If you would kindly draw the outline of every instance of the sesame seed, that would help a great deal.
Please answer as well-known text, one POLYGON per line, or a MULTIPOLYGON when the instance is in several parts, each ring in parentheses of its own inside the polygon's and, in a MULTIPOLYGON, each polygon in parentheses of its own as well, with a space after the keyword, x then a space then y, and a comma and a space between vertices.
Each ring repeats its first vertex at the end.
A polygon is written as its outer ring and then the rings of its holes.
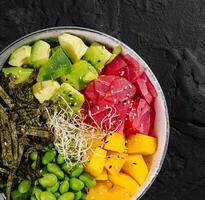
POLYGON ((112 165, 110 165, 109 168, 110 170, 112 167, 112 165))
POLYGON ((128 92, 127 96, 129 97, 130 95, 128 92))
POLYGON ((82 77, 80 75, 79 79, 82 80, 82 77))
POLYGON ((134 116, 137 116, 136 112, 135 114, 134 112, 134 116))
POLYGON ((137 165, 137 163, 132 163, 135 165, 137 165))
POLYGON ((125 73, 125 71, 122 71, 120 74, 120 76, 123 76, 125 73))
POLYGON ((127 89, 129 87, 125 86, 124 89, 127 89))
POLYGON ((129 87, 132 88, 133 87, 130 83, 129 87))
POLYGON ((97 108, 97 110, 101 109, 98 107, 100 106, 95 107, 97 108))
POLYGON ((135 119, 134 115, 132 118, 135 119))
POLYGON ((143 126, 142 122, 140 126, 143 127, 143 126))
POLYGON ((113 92, 115 91, 111 90, 111 94, 115 93, 113 92))
POLYGON ((77 104, 77 102, 75 102, 74 105, 75 107, 77 104))
POLYGON ((114 103, 118 102, 117 101, 116 97, 114 100, 114 103))

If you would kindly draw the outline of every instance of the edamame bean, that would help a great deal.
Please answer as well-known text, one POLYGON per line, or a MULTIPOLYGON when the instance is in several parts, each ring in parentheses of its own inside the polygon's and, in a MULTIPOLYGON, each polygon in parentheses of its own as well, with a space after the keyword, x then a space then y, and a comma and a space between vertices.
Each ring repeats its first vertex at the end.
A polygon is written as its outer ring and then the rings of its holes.
POLYGON ((83 200, 86 200, 86 195, 83 191, 81 194, 81 198, 79 199, 83 200))
POLYGON ((70 181, 70 188, 75 191, 79 191, 83 189, 84 187, 84 183, 80 180, 76 178, 71 178, 70 181))
POLYGON ((50 150, 46 152, 42 158, 42 164, 46 165, 54 160, 54 159, 56 155, 56 151, 54 150, 50 150))
POLYGON ((79 179, 84 182, 87 187, 90 188, 95 186, 96 185, 96 181, 92 176, 85 172, 83 174, 79 176, 79 179))
POLYGON ((62 164, 65 162, 64 156, 60 154, 59 154, 57 158, 57 164, 61 165, 62 164))
POLYGON ((64 193, 64 194, 60 196, 58 200, 74 200, 74 193, 70 192, 68 192, 64 193))
POLYGON ((59 166, 54 163, 48 163, 47 166, 47 170, 51 173, 55 174, 59 179, 63 179, 64 177, 64 173, 60 168, 59 166))
POLYGON ((55 192, 54 194, 58 200, 58 198, 62 195, 58 192, 55 192))
POLYGON ((40 200, 56 200, 56 199, 55 195, 48 191, 45 191, 41 193, 40 196, 40 200))
POLYGON ((75 200, 80 200, 82 195, 82 193, 83 192, 79 191, 75 193, 75 200))
POLYGON ((43 175, 45 176, 39 179, 39 183, 44 187, 47 188, 45 187, 50 187, 56 184, 57 183, 57 179, 56 175, 49 173, 43 175))
POLYGON ((61 194, 68 192, 69 188, 69 184, 68 180, 64 180, 61 184, 59 190, 61 194))
POLYGON ((73 169, 71 173, 71 177, 77 177, 83 172, 84 168, 85 167, 81 164, 77 164, 73 169))
POLYGON ((36 161, 38 156, 38 152, 36 150, 32 152, 31 151, 30 158, 31 160, 36 161))
POLYGON ((61 166, 61 168, 63 171, 68 173, 71 169, 71 166, 69 164, 65 163, 61 166))
POLYGON ((18 187, 18 191, 23 194, 28 192, 30 190, 31 186, 31 181, 29 180, 25 180, 21 181, 21 182, 18 187))
POLYGON ((40 200, 40 195, 42 191, 40 188, 36 187, 34 187, 32 193, 32 195, 36 197, 37 200, 40 200))
POLYGON ((47 191, 52 192, 50 193, 54 193, 58 191, 60 184, 58 181, 56 184, 55 184, 51 187, 47 187, 47 191))

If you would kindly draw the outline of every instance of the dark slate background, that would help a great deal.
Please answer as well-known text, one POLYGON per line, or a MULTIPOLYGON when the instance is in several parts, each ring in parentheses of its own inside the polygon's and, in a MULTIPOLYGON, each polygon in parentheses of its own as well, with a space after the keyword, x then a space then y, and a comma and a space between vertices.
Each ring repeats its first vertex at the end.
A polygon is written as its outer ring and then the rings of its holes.
POLYGON ((201 200, 205 199, 205 65, 205 0, 90 0, 0 0, 0 51, 15 39, 39 29, 56 26, 69 25, 79 26, 92 28, 112 35, 123 41, 139 53, 149 65, 157 77, 164 91, 169 108, 171 125, 170 142, 167 156, 164 164, 159 176, 142 200, 201 200))

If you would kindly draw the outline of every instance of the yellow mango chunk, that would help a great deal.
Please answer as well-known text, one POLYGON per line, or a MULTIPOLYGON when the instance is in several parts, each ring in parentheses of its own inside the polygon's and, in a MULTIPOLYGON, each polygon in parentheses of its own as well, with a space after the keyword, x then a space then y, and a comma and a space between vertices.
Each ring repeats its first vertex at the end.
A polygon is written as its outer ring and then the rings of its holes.
POLYGON ((150 136, 142 134, 135 134, 137 135, 132 135, 128 136, 127 141, 127 143, 128 153, 132 153, 146 155, 150 155, 155 153, 157 146, 157 138, 150 136))
POLYGON ((120 186, 127 189, 130 195, 132 195, 137 192, 138 188, 139 188, 139 184, 132 178, 128 175, 124 173, 120 173, 113 175, 109 175, 108 177, 111 182, 113 182, 113 184, 120 186))
POLYGON ((108 180, 108 175, 106 169, 103 169, 102 175, 101 173, 99 176, 95 177, 96 180, 103 180, 101 181, 106 180, 108 180))
POLYGON ((107 155, 105 163, 105 167, 109 173, 113 175, 119 173, 126 160, 127 154, 123 154, 114 152, 109 152, 107 155))
POLYGON ((145 156, 143 157, 146 164, 149 170, 150 170, 152 163, 153 156, 151 155, 147 156, 145 156))
POLYGON ((109 189, 108 198, 107 200, 115 200, 113 199, 122 200, 130 200, 131 198, 131 197, 128 190, 122 187, 115 185, 110 191, 109 189))
POLYGON ((142 156, 143 155, 129 155, 127 158, 125 163, 123 167, 123 171, 127 174, 131 176, 133 178, 141 185, 143 184, 148 174, 148 168, 142 156))
POLYGON ((88 193, 87 192, 86 200, 109 200, 108 196, 109 192, 110 188, 111 190, 112 185, 109 184, 108 181, 97 181, 96 186, 92 188, 91 187, 88 193))
POLYGON ((107 150, 113 151, 117 152, 122 153, 125 151, 125 138, 123 134, 119 133, 115 132, 117 133, 109 133, 106 138, 105 141, 104 149, 105 148, 107 150))
POLYGON ((103 167, 104 169, 105 162, 107 151, 99 147, 97 147, 94 151, 92 155, 90 157, 87 163, 86 164, 85 170, 89 173, 94 176, 99 176, 103 171, 103 167))

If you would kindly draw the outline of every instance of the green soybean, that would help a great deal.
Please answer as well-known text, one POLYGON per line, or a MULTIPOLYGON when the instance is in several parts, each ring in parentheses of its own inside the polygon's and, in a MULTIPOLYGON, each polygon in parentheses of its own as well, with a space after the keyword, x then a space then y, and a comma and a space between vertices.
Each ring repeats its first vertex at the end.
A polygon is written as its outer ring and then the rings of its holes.
POLYGON ((42 158, 42 164, 46 165, 54 160, 54 159, 56 155, 56 151, 54 150, 50 150, 46 152, 42 158))
POLYGON ((42 191, 40 188, 36 187, 34 187, 32 193, 32 195, 36 197, 37 200, 40 200, 40 195, 42 191))
POLYGON ((75 191, 79 191, 83 189, 84 187, 84 183, 80 180, 76 178, 71 178, 70 181, 70 188, 75 191))
POLYGON ((57 158, 57 164, 61 165, 61 164, 65 163, 65 160, 63 155, 59 154, 57 158))
POLYGON ((86 200, 86 195, 83 191, 81 194, 81 198, 79 199, 83 200, 86 200))
POLYGON ((63 179, 64 177, 64 173, 57 164, 53 163, 48 163, 47 168, 47 170, 51 173, 55 174, 59 179, 63 179))
POLYGON ((58 200, 74 200, 74 193, 70 192, 68 192, 64 193, 64 194, 60 196, 58 200))
POLYGON ((79 191, 75 193, 75 200, 80 200, 82 195, 82 193, 83 192, 79 191))
POLYGON ((96 185, 96 181, 92 176, 85 172, 83 174, 79 176, 79 179, 84 182, 87 187, 90 188, 95 186, 96 185))
POLYGON ((37 151, 33 151, 32 153, 31 151, 30 158, 31 160, 36 161, 38 157, 38 152, 37 151))
POLYGON ((59 190, 61 194, 68 192, 69 188, 69 184, 68 180, 64 180, 61 184, 59 190))
POLYGON ((26 193, 30 190, 31 186, 31 181, 29 180, 25 180, 21 181, 21 182, 18 187, 18 191, 23 194, 24 193, 26 193))
POLYGON ((58 192, 55 192, 54 194, 58 200, 58 198, 62 195, 58 192))
POLYGON ((56 175, 49 173, 43 175, 45 176, 39 179, 39 183, 44 187, 47 188, 45 187, 50 187, 56 184, 57 183, 57 179, 56 175))
POLYGON ((61 166, 61 169, 65 172, 69 173, 70 169, 71 171, 71 166, 69 164, 65 163, 61 166))
POLYGON ((58 181, 57 183, 50 187, 47 187, 47 191, 52 192, 50 193, 54 193, 58 191, 60 184, 58 181))
POLYGON ((41 193, 40 196, 40 200, 56 200, 56 199, 55 195, 48 191, 45 191, 41 193))
POLYGON ((84 168, 85 167, 81 164, 77 164, 73 169, 71 172, 71 177, 77 177, 83 172, 84 168))

